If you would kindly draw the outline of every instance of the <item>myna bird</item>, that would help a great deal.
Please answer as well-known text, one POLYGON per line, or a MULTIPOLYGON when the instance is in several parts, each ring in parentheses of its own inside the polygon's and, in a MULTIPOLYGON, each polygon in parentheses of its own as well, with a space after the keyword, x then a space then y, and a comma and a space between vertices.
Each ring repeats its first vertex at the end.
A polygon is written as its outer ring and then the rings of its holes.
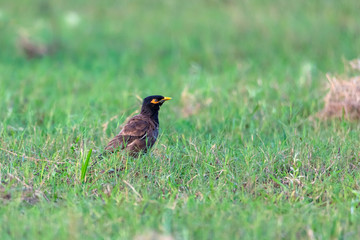
MULTIPOLYGON (((124 150, 128 152, 132 157, 138 157, 140 153, 146 153, 155 143, 158 136, 159 128, 159 122, 158 113, 160 108, 164 102, 171 99, 170 97, 164 97, 160 95, 147 96, 143 101, 141 110, 140 114, 136 115, 129 120, 125 125, 118 135, 115 136, 108 144, 105 148, 104 154, 108 153, 112 153, 118 150, 124 150)), ((101 154, 98 158, 102 158, 101 154)))

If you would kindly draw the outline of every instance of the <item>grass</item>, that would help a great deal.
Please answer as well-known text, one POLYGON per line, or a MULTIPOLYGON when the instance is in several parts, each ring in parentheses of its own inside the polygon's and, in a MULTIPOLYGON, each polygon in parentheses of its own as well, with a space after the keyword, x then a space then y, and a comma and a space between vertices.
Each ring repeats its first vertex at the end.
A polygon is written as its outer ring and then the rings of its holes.
POLYGON ((305 3, 298 1, 202 1, 192 2, 158 1, 93 1, 85 5, 83 1, 54 1, 51 6, 37 0, 30 5, 25 1, 5 1, 0 10, 0 40, 2 48, 0 55, 0 167, 0 239, 132 239, 136 237, 144 239, 153 232, 156 237, 183 239, 356 239, 360 234, 359 143, 360 128, 357 122, 338 120, 321 121, 313 116, 322 109, 327 72, 338 74, 344 73, 344 61, 358 57, 360 50, 358 16, 359 2, 354 0, 344 1, 320 1, 305 3), (150 154, 121 163, 115 156, 102 160, 92 172, 84 166, 94 161, 109 139, 117 133, 123 121, 141 107, 139 99, 152 94, 170 95, 174 99, 165 103, 160 112, 161 135, 150 154), (42 59, 26 60, 15 47, 16 33, 19 28, 27 28, 34 41, 47 43, 59 38, 63 46, 57 54, 42 59), (80 22, 74 25, 68 19, 72 13, 78 14, 80 22), (123 171, 110 175, 101 171, 124 167, 123 171))

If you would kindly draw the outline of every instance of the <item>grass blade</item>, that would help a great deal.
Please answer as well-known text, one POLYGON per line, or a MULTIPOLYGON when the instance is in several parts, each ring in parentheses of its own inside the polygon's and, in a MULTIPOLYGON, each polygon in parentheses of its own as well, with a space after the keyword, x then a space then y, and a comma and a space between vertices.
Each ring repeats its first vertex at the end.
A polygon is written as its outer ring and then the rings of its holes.
POLYGON ((92 152, 92 149, 90 149, 86 158, 85 162, 83 162, 81 169, 81 181, 84 181, 87 170, 89 163, 92 152))

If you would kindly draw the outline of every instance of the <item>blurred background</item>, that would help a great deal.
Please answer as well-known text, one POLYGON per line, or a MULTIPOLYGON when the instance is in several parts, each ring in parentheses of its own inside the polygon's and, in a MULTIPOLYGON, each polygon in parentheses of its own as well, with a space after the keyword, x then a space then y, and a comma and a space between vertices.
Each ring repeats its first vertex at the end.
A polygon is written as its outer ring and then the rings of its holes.
POLYGON ((171 0, 155 1, 142 0, 132 1, 59 1, 32 0, 28 1, 2 1, 0 5, 0 95, 3 100, 0 110, 3 119, 12 125, 25 125, 32 121, 38 124, 48 121, 67 124, 73 120, 72 115, 88 113, 88 117, 107 119, 119 112, 126 115, 135 111, 139 105, 138 99, 154 93, 174 97, 174 102, 170 108, 174 116, 186 119, 194 115, 205 125, 210 110, 214 114, 213 119, 222 121, 224 117, 234 117, 235 121, 240 113, 257 111, 263 116, 274 114, 284 106, 295 104, 302 116, 307 117, 321 108, 326 72, 340 73, 344 71, 344 61, 357 58, 360 51, 360 31, 359 16, 360 2, 356 0, 334 1, 329 0, 309 1, 249 1, 220 0, 176 1, 171 0), (203 107, 212 106, 204 112, 203 107))
POLYGON ((2 1, 0 12, 2 55, 2 60, 15 58, 14 45, 16 39, 23 35, 38 44, 50 44, 54 41, 59 43, 62 47, 57 57, 64 60, 95 62, 102 58, 108 59, 117 58, 120 67, 139 73, 156 73, 159 62, 169 73, 174 68, 187 68, 190 63, 196 63, 208 70, 218 71, 230 65, 245 63, 267 69, 279 63, 293 65, 303 61, 309 61, 321 69, 342 57, 355 58, 358 51, 359 26, 357 12, 360 4, 355 0, 337 1, 320 1, 304 3, 280 0, 269 2, 260 0, 254 1, 182 1, 110 1, 53 1, 35 0, 30 3, 26 1, 2 1), (127 67, 130 62, 134 69, 127 67))

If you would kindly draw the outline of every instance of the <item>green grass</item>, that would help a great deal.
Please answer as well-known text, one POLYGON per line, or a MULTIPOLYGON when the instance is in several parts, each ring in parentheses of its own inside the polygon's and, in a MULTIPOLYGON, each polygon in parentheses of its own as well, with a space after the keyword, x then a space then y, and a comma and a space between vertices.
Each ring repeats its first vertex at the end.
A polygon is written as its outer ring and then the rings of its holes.
POLYGON ((322 108, 327 73, 344 74, 344 61, 359 57, 360 50, 359 1, 270 1, 150 1, 53 1, 52 5, 37 1, 6 1, 0 5, 0 148, 0 239, 129 239, 153 232, 184 239, 357 239, 360 233, 360 205, 359 123, 342 120, 321 121, 313 116, 322 108), (140 107, 139 99, 152 94, 160 94, 174 98, 164 104, 160 112, 160 138, 150 153, 137 159, 128 158, 124 164, 114 156, 103 160, 92 171, 88 168, 126 118, 140 107), (16 33, 19 28, 26 28, 37 42, 46 42, 59 38, 63 46, 54 56, 28 61, 15 48, 16 33), (70 27, 63 18, 70 12, 78 13, 80 20, 78 26, 70 27), (102 174, 103 170, 126 168, 114 175, 102 174))

